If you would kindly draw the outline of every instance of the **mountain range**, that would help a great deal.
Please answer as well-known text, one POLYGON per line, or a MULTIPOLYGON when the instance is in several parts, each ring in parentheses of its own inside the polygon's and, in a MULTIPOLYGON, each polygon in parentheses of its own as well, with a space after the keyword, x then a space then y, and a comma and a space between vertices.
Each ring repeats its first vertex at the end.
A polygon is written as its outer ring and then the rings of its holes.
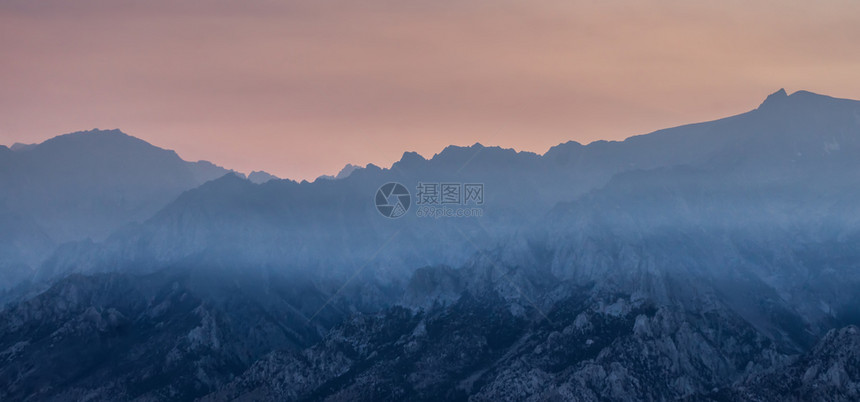
POLYGON ((227 173, 224 169, 207 162, 185 162, 174 152, 156 147, 116 130, 93 130, 58 136, 42 143, 25 146, 0 147, 0 221, 5 229, 0 239, 0 288, 7 288, 9 284, 28 278, 57 245, 72 241, 92 240, 99 241, 126 224, 148 218, 183 192, 227 173))
POLYGON ((304 182, 277 179, 263 172, 247 177, 204 162, 193 163, 115 130, 72 133, 32 146, 0 149, 0 250, 6 305, 0 312, 0 398, 7 400, 583 400, 855 400, 860 398, 860 293, 860 102, 799 91, 790 95, 780 89, 753 111, 718 120, 663 130, 617 142, 563 143, 541 155, 481 145, 447 147, 429 159, 408 151, 389 168, 347 166, 340 175, 304 182), (481 210, 477 217, 419 217, 420 191, 426 184, 482 184, 483 202, 448 205, 481 210), (389 219, 378 212, 373 197, 384 183, 402 183, 413 201, 404 217, 389 219))

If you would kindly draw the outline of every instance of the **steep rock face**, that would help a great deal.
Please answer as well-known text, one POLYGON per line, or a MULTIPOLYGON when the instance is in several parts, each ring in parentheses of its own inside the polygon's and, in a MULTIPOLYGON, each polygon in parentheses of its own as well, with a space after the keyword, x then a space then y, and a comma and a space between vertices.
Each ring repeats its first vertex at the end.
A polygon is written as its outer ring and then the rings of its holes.
MULTIPOLYGON (((686 286, 687 293, 716 291, 751 322, 791 321, 790 314, 802 317, 818 337, 835 323, 852 321, 857 302, 852 289, 860 284, 856 234, 859 229, 843 220, 836 231, 827 221, 851 215, 837 211, 825 219, 819 218, 825 208, 793 198, 739 199, 732 194, 702 186, 696 191, 680 189, 676 184, 663 186, 652 192, 646 190, 622 191, 626 186, 609 186, 565 210, 561 209, 549 219, 544 231, 531 240, 549 251, 549 263, 552 273, 559 278, 581 282, 593 281, 623 284, 632 291, 640 288, 657 293, 653 296, 662 302, 672 300, 661 283, 653 284, 639 280, 642 273, 658 273, 691 279, 686 286), (811 220, 806 213, 819 217, 811 220)), ((810 344, 813 339, 796 339, 801 344, 810 344)))
POLYGON ((391 343, 398 340, 404 331, 409 331, 418 323, 418 319, 410 311, 403 309, 394 309, 375 315, 359 315, 351 317, 330 331, 323 341, 313 347, 300 351, 281 350, 272 352, 258 361, 241 376, 217 392, 201 399, 205 401, 228 400, 294 400, 317 391, 320 386, 341 376, 346 375, 350 368, 369 358, 377 358, 379 353, 376 347, 391 348, 391 343))
MULTIPOLYGON (((656 303, 644 291, 633 294, 609 291, 608 286, 559 284, 549 291, 498 294, 511 287, 529 289, 528 276, 509 269, 503 276, 473 275, 498 269, 465 268, 448 274, 490 278, 487 286, 465 283, 470 290, 445 303, 425 303, 426 309, 387 308, 379 313, 357 313, 332 328, 318 343, 317 331, 336 323, 342 316, 321 305, 323 301, 310 290, 296 292, 299 282, 269 277, 266 289, 240 278, 165 274, 138 276, 123 275, 72 276, 38 297, 11 307, 0 313, 0 357, 4 362, 0 375, 4 399, 66 400, 88 396, 91 400, 184 399, 205 395, 204 400, 377 400, 381 398, 407 400, 601 400, 732 399, 769 393, 773 384, 790 384, 781 378, 816 371, 807 378, 838 382, 846 387, 826 394, 851 398, 850 389, 856 381, 857 329, 829 333, 806 357, 791 359, 802 352, 791 342, 770 338, 719 300, 706 295, 691 303, 669 305, 656 303)), ((787 388, 786 395, 796 395, 794 388, 787 388)))
POLYGON ((302 348, 317 342, 321 329, 340 319, 337 314, 322 310, 311 323, 307 319, 326 301, 313 287, 297 278, 268 277, 266 281, 206 272, 173 272, 137 277, 124 274, 69 277, 33 299, 8 306, 0 315, 0 400, 76 400, 187 399, 206 394, 221 387, 266 353, 276 348, 302 348))
POLYGON ((401 308, 393 308, 372 317, 358 316, 333 329, 322 343, 300 354, 285 358, 283 353, 276 353, 255 365, 239 379, 226 388, 229 392, 210 395, 209 400, 240 399, 260 394, 272 399, 327 399, 377 400, 381 398, 408 399, 447 398, 462 398, 466 394, 455 386, 474 370, 498 357, 518 337, 524 317, 515 317, 502 303, 483 303, 468 296, 448 308, 426 313, 417 313, 401 308), (263 371, 281 373, 274 378, 261 381, 263 371), (313 362, 302 371, 290 372, 287 368, 302 367, 305 361, 313 362), (302 392, 290 386, 298 379, 303 383, 302 392), (332 361, 337 362, 336 369, 327 371, 327 375, 321 375, 332 361))
POLYGON ((730 392, 726 392, 727 397, 757 401, 800 401, 809 400, 852 401, 860 399, 860 329, 854 325, 829 331, 813 349, 792 363, 773 371, 755 374, 745 381, 734 386, 730 392))
POLYGON ((657 308, 649 300, 620 294, 600 295, 581 288, 575 295, 556 302, 545 314, 521 301, 505 301, 489 294, 477 297, 466 294, 455 303, 415 313, 396 308, 372 317, 359 316, 332 330, 323 342, 302 352, 275 352, 261 360, 221 391, 208 396, 205 400, 345 400, 376 400, 383 398, 418 400, 659 400, 703 396, 748 374, 771 368, 787 360, 786 353, 729 310, 685 311, 666 306, 657 308))

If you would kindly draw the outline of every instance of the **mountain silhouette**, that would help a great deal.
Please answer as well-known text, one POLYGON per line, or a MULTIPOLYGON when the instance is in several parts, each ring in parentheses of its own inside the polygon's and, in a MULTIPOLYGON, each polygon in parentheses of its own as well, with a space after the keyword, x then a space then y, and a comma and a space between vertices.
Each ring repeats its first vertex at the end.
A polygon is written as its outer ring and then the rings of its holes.
POLYGON ((186 190, 196 187, 204 182, 224 175, 227 171, 208 162, 185 162, 174 152, 156 147, 116 130, 92 130, 58 136, 39 144, 0 153, 0 213, 30 223, 4 233, 4 244, 0 249, 11 250, 3 254, 4 264, 29 265, 33 270, 50 252, 51 247, 66 242, 87 239, 102 240, 125 224, 146 219, 186 190), (35 237, 35 242, 28 240, 35 237))
MULTIPOLYGON (((0 317, 0 399, 25 399, 380 400, 857 400, 860 267, 860 102, 801 91, 789 94, 782 88, 751 111, 722 119, 661 130, 620 141, 566 142, 540 154, 484 145, 448 146, 428 159, 409 151, 388 169, 370 165, 316 181, 250 180, 204 163, 189 164, 174 154, 116 132, 71 134, 26 150, 0 149, 4 181, 22 171, 48 185, 42 192, 18 182, 21 190, 3 198, 0 222, 9 234, 0 234, 0 250, 19 262, 44 256, 30 285, 8 295, 0 317), (426 185, 481 185, 481 202, 426 202, 426 185), (401 183, 412 196, 403 217, 380 214, 378 192, 401 183), (476 210, 469 216, 422 216, 428 207, 476 210), (133 194, 138 209, 122 209, 129 201, 115 194, 133 194), (41 164, 25 164, 20 158, 36 151, 41 164), (79 155, 91 147, 103 150, 83 160, 79 155), (60 378, 55 387, 44 387, 45 378, 60 378), (76 172, 67 182, 61 165, 76 172)), ((7 281, 22 277, 27 265, 8 265, 7 281)), ((382 192, 383 208, 393 204, 382 192)))

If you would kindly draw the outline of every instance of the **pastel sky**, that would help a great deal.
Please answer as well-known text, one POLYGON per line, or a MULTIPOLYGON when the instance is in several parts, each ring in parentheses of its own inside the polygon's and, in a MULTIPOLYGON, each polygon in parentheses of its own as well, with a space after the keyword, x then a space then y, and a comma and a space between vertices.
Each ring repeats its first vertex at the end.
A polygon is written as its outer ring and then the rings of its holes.
POLYGON ((784 86, 789 92, 804 89, 839 97, 860 99, 860 2, 853 0, 802 1, 444 0, 180 1, 66 0, 3 0, 0 4, 0 144, 39 142, 59 134, 94 128, 117 128, 162 147, 174 149, 186 160, 205 159, 239 171, 265 170, 283 177, 299 179, 335 173, 346 163, 389 165, 409 149, 430 157, 448 144, 469 145, 476 142, 538 152, 568 140, 620 139, 666 127, 723 117, 755 108, 766 96, 784 86))

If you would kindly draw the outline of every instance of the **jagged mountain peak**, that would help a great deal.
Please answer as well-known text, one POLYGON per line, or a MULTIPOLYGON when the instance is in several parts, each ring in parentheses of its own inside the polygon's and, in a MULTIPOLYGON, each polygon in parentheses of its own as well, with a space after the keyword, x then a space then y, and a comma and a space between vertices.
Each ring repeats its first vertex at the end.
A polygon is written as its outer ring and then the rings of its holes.
POLYGON ((569 162, 571 158, 580 153, 586 146, 576 141, 571 140, 554 146, 548 149, 542 156, 547 159, 562 163, 569 162))
POLYGON ((586 146, 576 140, 570 140, 551 147, 544 154, 544 155, 561 150, 566 149, 578 149, 586 146))
MULTIPOLYGON (((360 166, 348 163, 335 175, 323 175, 319 176, 316 180, 336 180, 345 179, 352 175, 355 171, 364 169, 360 166)), ((403 158, 407 158, 405 157, 408 152, 404 154, 403 158)))
POLYGON ((769 95, 759 107, 759 109, 768 108, 778 104, 782 102, 789 97, 788 96, 787 93, 783 87, 777 91, 769 95))
POLYGON ((197 190, 204 190, 216 188, 223 188, 233 186, 252 186, 254 183, 240 173, 234 172, 229 172, 217 178, 207 182, 192 191, 197 190))
POLYGON ((421 166, 428 161, 424 157, 416 152, 411 151, 404 152, 400 160, 396 162, 392 165, 392 169, 413 169, 421 166))
POLYGON ((39 144, 26 144, 18 142, 15 142, 9 149, 16 152, 28 151, 36 147, 39 144))
POLYGON ((478 142, 477 142, 470 146, 449 145, 431 159, 443 158, 449 155, 468 154, 481 151, 488 151, 504 153, 519 154, 533 154, 532 152, 524 151, 518 151, 512 148, 506 148, 499 146, 486 146, 478 142))
POLYGON ((348 177, 356 170, 362 168, 359 166, 348 163, 341 169, 335 177, 335 179, 343 179, 348 177))
POLYGON ((145 141, 125 133, 119 129, 112 129, 104 130, 95 128, 90 130, 83 130, 60 135, 49 139, 37 145, 40 146, 59 143, 66 144, 74 142, 96 141, 109 139, 110 140, 136 142, 150 144, 145 141))
POLYGON ((498 146, 485 146, 479 143, 469 146, 458 146, 452 145, 445 148, 439 153, 433 156, 430 161, 437 164, 442 164, 457 169, 461 169, 467 166, 476 167, 482 165, 487 168, 502 166, 512 166, 512 164, 521 163, 527 160, 536 160, 541 157, 535 153, 527 151, 519 151, 512 148, 505 148, 498 146))
POLYGON ((838 98, 805 90, 799 90, 789 95, 784 89, 780 90, 768 96, 765 100, 756 110, 763 111, 784 111, 790 109, 791 113, 802 112, 808 113, 817 111, 823 108, 838 108, 846 105, 850 107, 856 107, 860 101, 849 99, 838 98))
POLYGON ((248 175, 247 179, 256 184, 261 184, 267 182, 271 180, 276 180, 280 179, 276 176, 264 171, 253 171, 248 175))

